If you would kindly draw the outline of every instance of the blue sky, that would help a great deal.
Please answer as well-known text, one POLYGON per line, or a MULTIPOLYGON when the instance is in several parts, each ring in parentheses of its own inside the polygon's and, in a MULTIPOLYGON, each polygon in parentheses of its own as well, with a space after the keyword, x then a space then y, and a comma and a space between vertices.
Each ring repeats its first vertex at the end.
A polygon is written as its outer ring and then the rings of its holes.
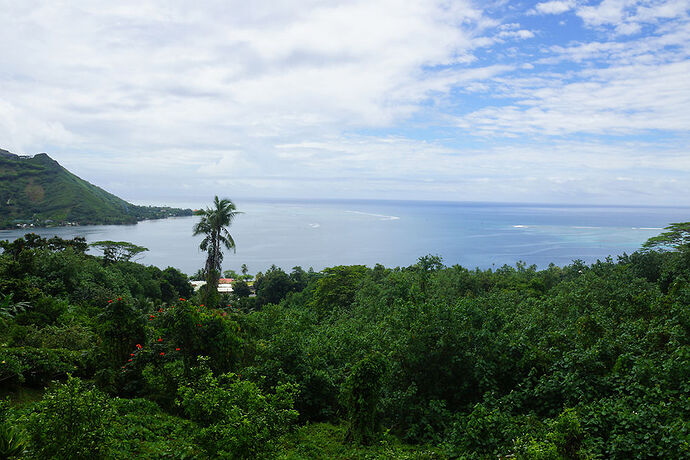
POLYGON ((150 203, 207 201, 214 194, 236 197, 352 198, 623 204, 690 205, 690 20, 690 1, 632 0, 519 2, 425 1, 218 1, 18 2, 0 0, 0 61, 0 147, 21 154, 48 153, 73 172, 127 199, 150 203))

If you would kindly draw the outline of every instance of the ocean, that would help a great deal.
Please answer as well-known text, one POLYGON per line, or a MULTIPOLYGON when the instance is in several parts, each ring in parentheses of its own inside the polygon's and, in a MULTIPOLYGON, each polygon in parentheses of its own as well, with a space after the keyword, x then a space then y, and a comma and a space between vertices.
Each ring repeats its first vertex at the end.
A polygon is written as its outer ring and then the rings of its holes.
MULTIPOLYGON (((377 263, 390 267, 412 265, 419 257, 429 254, 441 256, 447 266, 458 264, 468 268, 497 268, 506 264, 513 265, 520 261, 543 269, 551 263, 562 266, 579 259, 589 263, 635 251, 650 237, 657 235, 670 223, 690 220, 690 207, 592 206, 356 200, 282 201, 236 200, 237 209, 242 212, 229 229, 237 245, 236 252, 226 251, 223 268, 237 270, 246 263, 251 273, 264 271, 273 264, 288 271, 295 266, 320 270, 326 267, 344 264, 361 264, 372 266, 377 263)), ((92 226, 0 231, 0 239, 14 239, 31 230, 45 237, 55 235, 65 238, 84 236, 88 242, 103 240, 128 241, 150 249, 137 262, 162 268, 173 266, 188 274, 194 273, 203 266, 205 255, 198 248, 201 237, 192 237, 192 228, 199 217, 181 217, 150 221, 124 226, 92 226)))

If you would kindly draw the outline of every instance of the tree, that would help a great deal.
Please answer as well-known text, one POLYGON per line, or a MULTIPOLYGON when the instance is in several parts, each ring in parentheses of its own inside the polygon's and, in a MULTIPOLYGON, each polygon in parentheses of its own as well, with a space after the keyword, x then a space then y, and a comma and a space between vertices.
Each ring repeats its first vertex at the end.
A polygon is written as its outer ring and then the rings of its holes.
POLYGON ((661 249, 662 250, 675 250, 681 252, 690 251, 690 222, 683 222, 679 223, 673 223, 663 229, 668 230, 668 231, 654 237, 650 238, 643 244, 642 248, 645 250, 661 249))
POLYGON ((242 278, 245 281, 249 281, 253 279, 254 277, 250 274, 249 273, 248 267, 246 264, 242 264, 241 268, 242 278))
POLYGON ((105 266, 114 262, 123 262, 130 261, 135 256, 143 252, 149 251, 145 247, 136 245, 132 243, 121 241, 119 242, 107 240, 105 241, 98 241, 90 244, 89 246, 97 249, 103 251, 103 261, 105 266))
POLYGON ((294 286, 288 274, 284 272, 281 268, 272 265, 266 272, 260 276, 257 274, 256 280, 253 285, 255 289, 257 300, 260 306, 268 304, 279 304, 282 299, 286 297, 288 293, 294 290, 294 286))
POLYGON ((166 281, 175 289, 177 296, 185 298, 189 298, 195 292, 186 275, 175 268, 169 267, 162 271, 163 279, 166 281))
POLYGON ((369 270, 366 266, 361 265, 343 266, 342 265, 324 269, 323 272, 325 276, 318 280, 315 291, 312 298, 312 308, 319 312, 326 314, 336 309, 348 309, 355 300, 355 296, 369 270))
POLYGON ((42 249, 47 249, 51 251, 63 251, 71 247, 75 252, 83 254, 86 250, 88 246, 84 237, 76 237, 70 240, 60 238, 56 236, 49 239, 43 238, 34 233, 27 233, 24 237, 20 237, 11 242, 7 240, 0 241, 0 248, 4 253, 9 255, 16 260, 21 252, 25 250, 42 249))
POLYGON ((239 279, 239 276, 236 271, 232 270, 233 269, 228 269, 223 272, 223 276, 226 278, 237 279, 239 279))
POLYGON ((26 302, 14 302, 13 299, 14 292, 7 295, 3 295, 2 299, 0 299, 0 323, 6 323, 16 315, 30 308, 30 304, 26 302))
POLYGON ((233 285, 233 294, 235 298, 240 298, 247 297, 251 295, 251 289, 245 280, 240 279, 233 282, 232 287, 233 285))
POLYGON ((240 212, 236 211, 235 203, 228 199, 220 199, 216 195, 212 207, 197 211, 195 214, 201 217, 200 221, 193 227, 193 236, 206 235, 199 246, 202 251, 208 252, 204 270, 207 283, 205 287, 207 302, 209 298, 217 293, 218 280, 221 271, 223 256, 222 247, 235 251, 235 242, 227 229, 232 223, 234 219, 240 212))

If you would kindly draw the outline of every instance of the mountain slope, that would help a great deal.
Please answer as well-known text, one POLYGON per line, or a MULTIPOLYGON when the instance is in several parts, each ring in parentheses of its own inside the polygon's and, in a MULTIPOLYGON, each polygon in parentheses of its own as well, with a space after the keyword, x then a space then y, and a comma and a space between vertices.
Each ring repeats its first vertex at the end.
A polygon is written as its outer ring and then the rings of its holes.
POLYGON ((193 214, 191 210, 163 207, 138 206, 127 202, 108 192, 81 179, 64 168, 44 153, 29 157, 15 155, 0 148, 0 227, 5 228, 26 224, 33 224, 37 226, 74 224, 131 224, 141 220, 193 214))

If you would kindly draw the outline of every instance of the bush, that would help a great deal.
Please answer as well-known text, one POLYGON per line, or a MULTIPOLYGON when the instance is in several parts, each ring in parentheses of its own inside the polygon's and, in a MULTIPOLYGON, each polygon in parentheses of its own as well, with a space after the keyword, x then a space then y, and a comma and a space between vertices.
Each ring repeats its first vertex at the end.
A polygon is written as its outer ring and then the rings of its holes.
POLYGON ((91 357, 86 353, 71 350, 22 347, 15 348, 0 348, 0 382, 7 384, 16 383, 24 383, 32 385, 45 384, 52 380, 70 373, 85 375, 91 368, 91 357))
POLYGON ((157 460, 161 458, 178 459, 199 458, 201 453, 193 441, 199 427, 193 422, 170 415, 164 412, 153 402, 143 399, 126 399, 116 398, 111 400, 110 404, 116 412, 117 416, 110 428, 112 435, 112 439, 109 458, 129 458, 157 460))
POLYGON ((526 433, 541 433, 541 425, 530 417, 514 416, 504 410, 488 407, 484 402, 475 405, 472 411, 466 415, 457 415, 454 423, 449 430, 445 444, 448 455, 454 458, 459 456, 473 459, 494 458, 512 453, 513 447, 513 441, 526 433))
POLYGON ((89 327, 79 324, 72 324, 64 326, 48 326, 41 328, 29 327, 25 339, 25 344, 32 347, 57 349, 80 350, 92 349, 95 345, 95 336, 93 332, 89 327))
POLYGON ((32 412, 29 416, 26 426, 31 438, 34 452, 39 458, 55 458, 88 459, 105 457, 111 437, 108 428, 115 418, 115 414, 104 394, 74 377, 69 377, 66 383, 57 385, 46 393, 41 401, 36 403, 32 412))
POLYGON ((537 436, 531 433, 515 440, 515 449, 520 458, 532 460, 546 460, 575 459, 582 458, 580 447, 584 434, 577 414, 574 409, 567 409, 554 420, 547 421, 547 430, 545 434, 541 433, 537 436))
POLYGON ((378 410, 382 381, 385 371, 385 358, 379 354, 374 354, 363 359, 355 365, 343 385, 343 393, 344 405, 347 410, 348 429, 345 440, 360 444, 369 444, 375 440, 378 431, 379 417, 378 410))
POLYGON ((203 427, 198 438, 199 442, 212 458, 241 458, 264 457, 274 449, 278 438, 290 430, 299 415, 292 407, 296 390, 293 385, 287 384, 278 386, 273 394, 264 394, 255 383, 243 380, 236 374, 223 374, 216 378, 203 363, 192 383, 179 388, 180 403, 186 415, 203 427))

